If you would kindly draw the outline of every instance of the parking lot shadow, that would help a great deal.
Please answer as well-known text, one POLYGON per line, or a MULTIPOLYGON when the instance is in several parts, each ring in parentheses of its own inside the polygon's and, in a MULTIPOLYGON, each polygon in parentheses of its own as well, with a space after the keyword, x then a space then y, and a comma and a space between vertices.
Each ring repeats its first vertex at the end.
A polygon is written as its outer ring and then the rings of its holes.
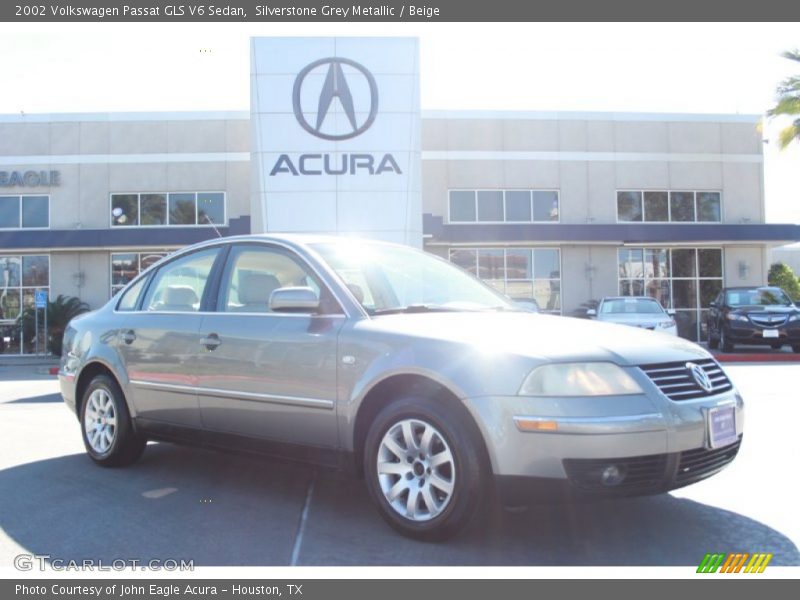
POLYGON ((669 495, 572 505, 534 507, 518 515, 495 508, 458 537, 441 544, 425 544, 403 538, 387 527, 369 502, 363 482, 346 475, 284 462, 152 443, 141 461, 128 469, 105 469, 94 466, 85 455, 72 455, 26 464, 0 471, 0 528, 28 552, 66 559, 194 560, 194 565, 289 565, 296 544, 299 565, 697 565, 706 552, 761 551, 774 553, 773 565, 800 565, 798 549, 785 535, 754 520, 726 510, 669 495), (308 518, 301 524, 301 516, 311 488, 308 518))
POLYGON ((6 404, 29 404, 52 403, 63 403, 63 398, 60 393, 53 393, 51 394, 46 394, 16 399, 15 400, 7 401, 6 404))

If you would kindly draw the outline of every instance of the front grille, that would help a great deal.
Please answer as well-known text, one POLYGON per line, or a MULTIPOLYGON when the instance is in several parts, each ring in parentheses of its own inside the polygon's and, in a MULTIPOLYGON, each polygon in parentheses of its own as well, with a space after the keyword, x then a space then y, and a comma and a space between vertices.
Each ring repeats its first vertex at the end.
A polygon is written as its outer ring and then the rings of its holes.
POLYGON ((752 322, 763 327, 778 327, 784 325, 787 320, 787 315, 771 315, 767 314, 763 315, 757 314, 750 314, 749 317, 752 322))
POLYGON ((711 391, 707 391, 698 384, 686 366, 687 362, 675 362, 644 365, 640 366, 641 369, 659 389, 663 393, 672 400, 677 401, 690 400, 710 396, 731 390, 733 387, 730 381, 716 361, 712 359, 704 359, 702 360, 690 361, 702 368, 708 376, 712 385, 711 391))
POLYGON ((686 484, 712 475, 719 471, 729 464, 737 455, 741 442, 741 435, 736 442, 728 446, 711 450, 703 448, 681 452, 675 482, 682 484, 686 484))
POLYGON ((566 459, 562 462, 569 478, 577 487, 589 491, 594 491, 632 493, 638 491, 643 492, 663 485, 667 462, 667 454, 660 454, 637 457, 601 459, 566 459), (626 476, 621 484, 611 487, 604 485, 601 479, 603 470, 611 465, 617 466, 626 476))

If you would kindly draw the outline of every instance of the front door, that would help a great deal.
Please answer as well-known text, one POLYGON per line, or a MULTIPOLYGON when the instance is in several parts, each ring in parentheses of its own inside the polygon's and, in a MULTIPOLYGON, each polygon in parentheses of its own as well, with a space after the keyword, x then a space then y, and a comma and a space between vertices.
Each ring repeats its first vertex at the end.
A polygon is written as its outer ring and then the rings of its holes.
POLYGON ((302 260, 285 249, 261 244, 241 244, 232 248, 221 278, 215 312, 205 315, 201 325, 201 333, 207 344, 199 357, 198 386, 199 403, 204 427, 213 432, 237 434, 255 439, 334 448, 338 442, 336 414, 337 335, 344 321, 344 315, 325 287, 302 260), (319 312, 305 314, 272 312, 269 307, 270 294, 276 289, 291 286, 312 287, 322 299, 319 312))

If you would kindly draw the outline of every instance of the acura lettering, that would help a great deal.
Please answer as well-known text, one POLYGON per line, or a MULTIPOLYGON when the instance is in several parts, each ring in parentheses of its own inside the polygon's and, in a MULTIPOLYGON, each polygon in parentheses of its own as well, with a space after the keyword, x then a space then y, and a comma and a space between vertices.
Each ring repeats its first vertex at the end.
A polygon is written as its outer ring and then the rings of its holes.
POLYGON ((376 156, 369 154, 345 154, 335 155, 324 153, 326 154, 301 154, 294 160, 287 154, 281 154, 270 172, 270 177, 283 173, 289 174, 293 176, 306 175, 354 175, 358 174, 379 175, 394 173, 398 175, 402 174, 400 167, 392 154, 385 154, 378 161, 376 156))

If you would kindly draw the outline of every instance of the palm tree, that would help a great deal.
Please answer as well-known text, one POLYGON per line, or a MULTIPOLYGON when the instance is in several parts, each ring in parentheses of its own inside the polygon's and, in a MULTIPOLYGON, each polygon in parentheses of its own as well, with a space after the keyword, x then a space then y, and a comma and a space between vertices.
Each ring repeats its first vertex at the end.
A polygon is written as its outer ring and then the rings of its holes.
MULTIPOLYGON (((777 86, 777 104, 766 113, 771 118, 781 116, 794 117, 794 121, 779 132, 779 147, 784 150, 794 139, 800 141, 800 76, 795 75, 785 79, 777 86)), ((790 60, 800 63, 800 50, 783 52, 782 56, 790 60)))
MULTIPOLYGON (((62 351, 62 338, 68 324, 71 319, 90 310, 89 306, 78 298, 60 294, 52 301, 48 302, 47 308, 48 340, 47 346, 49 351, 59 357, 62 351)), ((30 340, 34 338, 35 324, 35 311, 34 307, 28 307, 22 316, 25 340, 30 340)), ((40 316, 39 328, 43 327, 44 319, 40 316)))

